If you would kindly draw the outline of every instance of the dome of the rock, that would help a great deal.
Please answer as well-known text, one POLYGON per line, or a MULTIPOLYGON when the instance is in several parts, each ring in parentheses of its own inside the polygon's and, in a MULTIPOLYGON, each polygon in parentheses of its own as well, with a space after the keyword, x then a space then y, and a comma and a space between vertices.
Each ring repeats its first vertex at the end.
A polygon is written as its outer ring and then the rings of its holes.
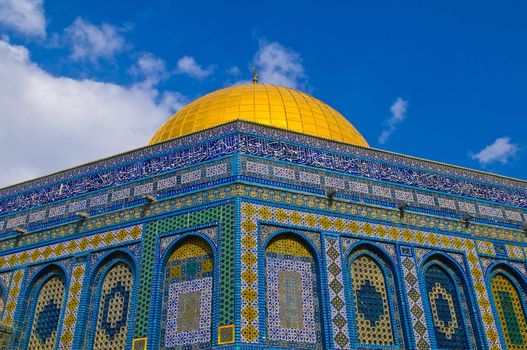
POLYGON ((210 128, 236 120, 248 121, 332 140, 360 146, 368 147, 366 140, 349 121, 332 107, 304 92, 285 87, 267 84, 243 84, 229 87, 215 91, 199 98, 182 108, 164 123, 154 135, 148 144, 154 144, 210 128))

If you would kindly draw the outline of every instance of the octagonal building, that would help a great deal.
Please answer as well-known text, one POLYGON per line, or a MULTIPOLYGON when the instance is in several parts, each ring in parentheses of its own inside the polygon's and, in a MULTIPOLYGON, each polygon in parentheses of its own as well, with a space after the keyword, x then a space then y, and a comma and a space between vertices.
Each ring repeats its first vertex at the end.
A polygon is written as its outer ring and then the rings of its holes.
POLYGON ((62 350, 73 349, 119 350, 276 349, 527 349, 527 182, 370 148, 356 128, 336 110, 304 92, 268 84, 244 84, 218 90, 193 101, 170 118, 153 136, 148 146, 0 190, 0 349, 62 350))

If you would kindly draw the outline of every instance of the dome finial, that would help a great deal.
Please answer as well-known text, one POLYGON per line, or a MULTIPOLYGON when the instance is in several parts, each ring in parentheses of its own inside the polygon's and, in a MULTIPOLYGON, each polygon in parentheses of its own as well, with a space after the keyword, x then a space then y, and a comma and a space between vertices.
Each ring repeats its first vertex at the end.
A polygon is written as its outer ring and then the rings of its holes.
POLYGON ((253 78, 253 82, 254 84, 258 83, 258 73, 255 67, 253 66, 252 65, 253 78))

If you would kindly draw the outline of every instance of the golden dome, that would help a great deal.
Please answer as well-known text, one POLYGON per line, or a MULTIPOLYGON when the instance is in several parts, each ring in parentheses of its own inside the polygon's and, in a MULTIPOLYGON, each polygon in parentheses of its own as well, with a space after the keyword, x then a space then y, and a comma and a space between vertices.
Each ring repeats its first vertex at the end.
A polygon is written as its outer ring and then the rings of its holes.
POLYGON ((289 88, 266 84, 246 84, 228 87, 208 94, 188 104, 176 113, 159 128, 150 141, 150 145, 210 128, 236 120, 248 121, 341 142, 367 147, 368 143, 352 124, 338 112, 323 102, 305 93, 289 88))

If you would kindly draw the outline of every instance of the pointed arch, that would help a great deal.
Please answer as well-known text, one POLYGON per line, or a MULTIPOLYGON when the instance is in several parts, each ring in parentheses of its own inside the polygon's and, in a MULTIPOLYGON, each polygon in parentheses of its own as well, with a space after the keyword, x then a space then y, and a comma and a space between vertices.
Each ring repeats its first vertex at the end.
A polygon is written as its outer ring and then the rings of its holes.
POLYGON ((67 282, 64 271, 60 266, 54 264, 45 267, 38 273, 35 276, 29 285, 25 296, 23 305, 26 307, 23 311, 22 322, 19 329, 22 329, 22 348, 45 350, 54 350, 58 343, 60 335, 60 320, 63 314, 64 304, 66 300, 67 282))
POLYGON ((211 348, 212 344, 212 310, 214 286, 214 252, 210 244, 202 237, 195 235, 190 235, 177 241, 169 255, 164 266, 164 277, 162 289, 161 329, 159 350, 211 348))
POLYGON ((526 284, 524 278, 513 268, 505 264, 499 264, 492 269, 490 275, 490 285, 494 302, 494 307, 503 337, 503 341, 507 349, 519 349, 517 350, 527 349, 527 303, 526 284))
POLYGON ((93 270, 88 290, 89 303, 86 308, 88 312, 86 324, 81 341, 83 348, 94 349, 110 348, 115 350, 126 349, 130 342, 131 316, 131 304, 135 281, 135 265, 132 258, 126 253, 117 251, 109 254, 100 261, 93 270))
POLYGON ((404 348, 406 340, 401 300, 397 292, 399 284, 391 260, 382 249, 372 244, 361 242, 352 249, 348 259, 348 280, 351 318, 355 329, 352 333, 352 342, 358 345, 391 347, 404 348))
MULTIPOLYGON (((322 349, 324 345, 324 318, 322 314, 321 294, 319 268, 313 248, 306 240, 297 235, 290 233, 280 233, 269 240, 265 250, 265 294, 267 322, 266 337, 267 345, 271 347, 322 349)), ((251 316, 252 310, 245 309, 246 318, 251 316)))
POLYGON ((458 263, 447 255, 437 252, 433 252, 424 259, 421 270, 425 304, 428 309, 427 319, 430 336, 437 348, 444 349, 477 349, 482 348, 485 341, 482 337, 477 310, 471 290, 458 263))

